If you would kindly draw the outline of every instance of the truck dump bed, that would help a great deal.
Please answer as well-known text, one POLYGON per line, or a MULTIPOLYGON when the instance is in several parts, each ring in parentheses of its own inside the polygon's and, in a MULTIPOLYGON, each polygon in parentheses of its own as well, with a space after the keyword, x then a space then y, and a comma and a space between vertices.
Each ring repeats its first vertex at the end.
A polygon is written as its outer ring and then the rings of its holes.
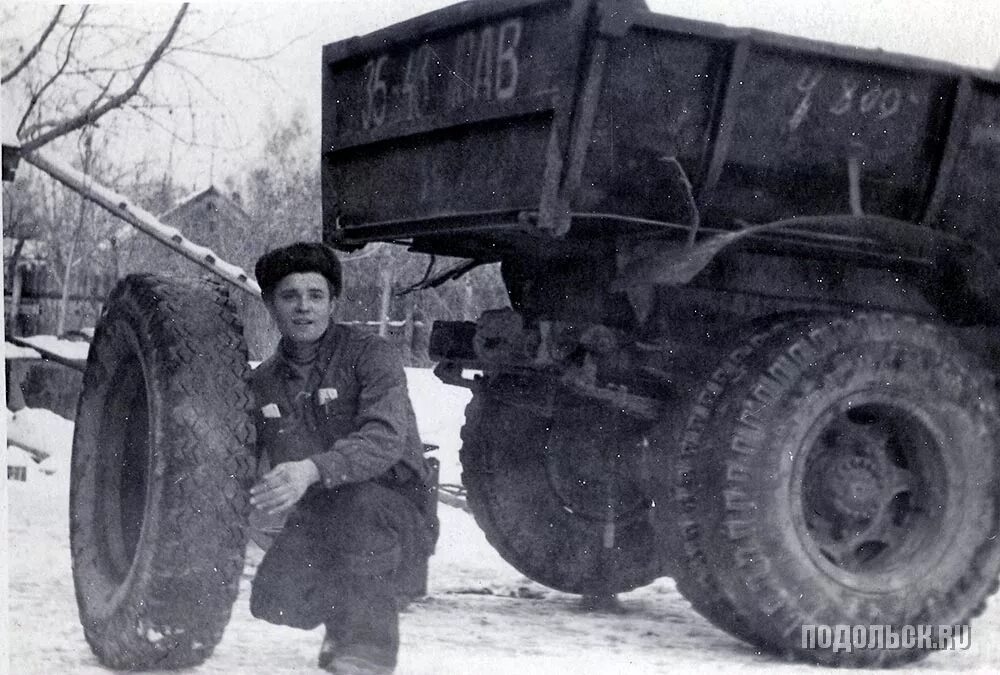
POLYGON ((1000 229, 992 224, 1000 207, 1000 80, 998 76, 931 61, 674 18, 650 12, 641 3, 582 0, 463 3, 365 36, 326 46, 324 51, 323 142, 324 235, 334 245, 350 248, 375 240, 410 240, 420 250, 484 257, 496 245, 542 234, 582 238, 645 231, 681 234, 697 213, 708 232, 793 217, 855 212, 859 210, 969 235, 995 252, 1000 251, 1000 229), (852 206, 850 173, 860 188, 852 206))

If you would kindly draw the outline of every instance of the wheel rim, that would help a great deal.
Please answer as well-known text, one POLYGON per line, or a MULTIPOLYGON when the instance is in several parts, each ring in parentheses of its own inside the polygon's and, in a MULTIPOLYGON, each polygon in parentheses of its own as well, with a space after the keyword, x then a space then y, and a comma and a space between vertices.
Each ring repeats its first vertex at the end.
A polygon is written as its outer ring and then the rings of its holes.
POLYGON ((143 530, 148 489, 149 457, 149 412, 145 382, 140 361, 134 355, 119 365, 104 406, 100 438, 115 440, 113 444, 101 450, 105 457, 100 466, 97 487, 97 519, 104 524, 99 543, 105 553, 97 558, 102 562, 102 573, 117 587, 124 585, 132 569, 143 530))
POLYGON ((471 508, 490 542, 510 564, 530 578, 563 592, 602 595, 627 591, 652 581, 662 569, 653 538, 649 507, 638 492, 640 472, 628 463, 632 456, 622 452, 620 469, 602 476, 597 458, 607 452, 617 463, 619 459, 604 442, 609 438, 628 438, 645 457, 640 430, 630 423, 619 423, 620 435, 612 434, 600 408, 577 397, 536 397, 508 395, 528 388, 502 381, 494 386, 501 395, 479 395, 467 411, 462 450, 463 479, 471 508))
POLYGON ((946 467, 944 436, 918 407, 896 400, 852 395, 827 408, 812 426, 794 460, 792 497, 794 529, 816 566, 840 582, 859 591, 886 593, 919 581, 948 548, 949 485, 946 467))
POLYGON ((545 447, 545 469, 550 486, 566 512, 582 519, 606 525, 613 522, 616 526, 627 524, 645 516, 648 506, 648 499, 642 487, 642 470, 645 446, 641 435, 604 415, 603 423, 595 424, 596 416, 556 415, 552 421, 545 447))

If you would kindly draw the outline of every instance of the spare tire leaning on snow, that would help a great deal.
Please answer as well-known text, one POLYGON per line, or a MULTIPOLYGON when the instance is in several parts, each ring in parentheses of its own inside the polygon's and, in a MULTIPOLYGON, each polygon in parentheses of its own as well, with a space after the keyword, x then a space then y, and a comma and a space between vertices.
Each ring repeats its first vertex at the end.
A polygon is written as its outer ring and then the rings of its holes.
POLYGON ((86 639, 102 664, 115 669, 181 668, 203 662, 220 640, 237 593, 245 554, 249 486, 254 474, 254 439, 246 346, 233 303, 220 283, 203 279, 177 279, 145 274, 126 277, 111 293, 91 347, 78 408, 73 445, 70 509, 73 573, 80 616, 86 639))

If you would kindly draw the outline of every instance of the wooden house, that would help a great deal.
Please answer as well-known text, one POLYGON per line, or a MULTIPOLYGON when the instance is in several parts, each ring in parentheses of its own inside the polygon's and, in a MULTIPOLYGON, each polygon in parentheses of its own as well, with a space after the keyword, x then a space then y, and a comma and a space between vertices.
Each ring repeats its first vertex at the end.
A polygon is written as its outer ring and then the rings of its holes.
MULTIPOLYGON (((190 240, 210 248, 224 256, 234 238, 245 237, 251 228, 251 218, 243 209, 238 193, 227 195, 211 184, 208 188, 198 190, 181 199, 166 211, 158 215, 158 219, 163 223, 177 228, 190 240)), ((157 271, 191 274, 197 270, 193 263, 171 251, 161 244, 130 228, 123 229, 116 244, 121 250, 121 273, 157 271)))

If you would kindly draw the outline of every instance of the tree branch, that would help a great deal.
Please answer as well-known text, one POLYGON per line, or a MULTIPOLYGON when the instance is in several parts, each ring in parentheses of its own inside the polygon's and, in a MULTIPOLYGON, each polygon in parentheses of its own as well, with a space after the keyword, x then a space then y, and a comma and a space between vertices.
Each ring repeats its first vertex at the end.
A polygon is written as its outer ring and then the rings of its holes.
POLYGON ((188 91, 189 104, 191 102, 190 87, 186 78, 190 77, 213 101, 219 105, 220 109, 225 110, 226 105, 222 98, 205 83, 199 75, 187 67, 171 60, 164 59, 163 63, 171 66, 179 71, 186 87, 188 91))
POLYGON ((102 88, 98 95, 94 99, 84 112, 85 115, 92 113, 92 112, 98 103, 108 92, 116 77, 117 73, 113 73, 106 84, 102 88))
POLYGON ((121 106, 137 93, 147 77, 169 46, 174 38, 188 8, 188 4, 184 3, 181 7, 164 37, 153 52, 129 87, 120 93, 111 97, 101 105, 87 108, 81 113, 65 121, 56 127, 23 144, 22 152, 26 154, 31 152, 61 136, 93 123, 105 114, 121 106))
MULTIPOLYGON (((107 69, 102 72, 112 72, 111 78, 104 86, 94 79, 84 75, 78 75, 96 89, 101 91, 100 95, 91 102, 91 106, 96 105, 110 88, 114 80, 125 69, 107 69)), ((19 132, 19 136, 29 137, 43 129, 55 127, 62 123, 57 119, 47 119, 24 127, 23 132, 19 132)), ((143 92, 138 92, 134 98, 142 100, 146 108, 153 109, 161 108, 171 110, 178 109, 183 107, 173 104, 156 104, 149 100, 143 92)), ((95 68, 93 72, 99 72, 95 68)))
POLYGON ((45 42, 57 24, 65 5, 60 5, 57 9, 52 19, 43 32, 35 44, 18 64, 10 71, 0 77, 0 84, 5 84, 19 74, 37 55, 45 42))
POLYGON ((187 45, 178 45, 172 49, 176 52, 187 53, 243 62, 266 61, 271 59, 281 54, 292 45, 306 37, 305 35, 295 37, 282 46, 268 53, 263 54, 249 55, 236 54, 208 49, 194 47, 195 42, 187 45))
POLYGON ((71 28, 67 45, 65 58, 54 74, 33 94, 25 112, 17 128, 16 135, 20 137, 26 123, 31 113, 45 91, 63 74, 71 59, 73 48, 73 44, 90 8, 89 6, 84 6, 78 18, 71 28))

